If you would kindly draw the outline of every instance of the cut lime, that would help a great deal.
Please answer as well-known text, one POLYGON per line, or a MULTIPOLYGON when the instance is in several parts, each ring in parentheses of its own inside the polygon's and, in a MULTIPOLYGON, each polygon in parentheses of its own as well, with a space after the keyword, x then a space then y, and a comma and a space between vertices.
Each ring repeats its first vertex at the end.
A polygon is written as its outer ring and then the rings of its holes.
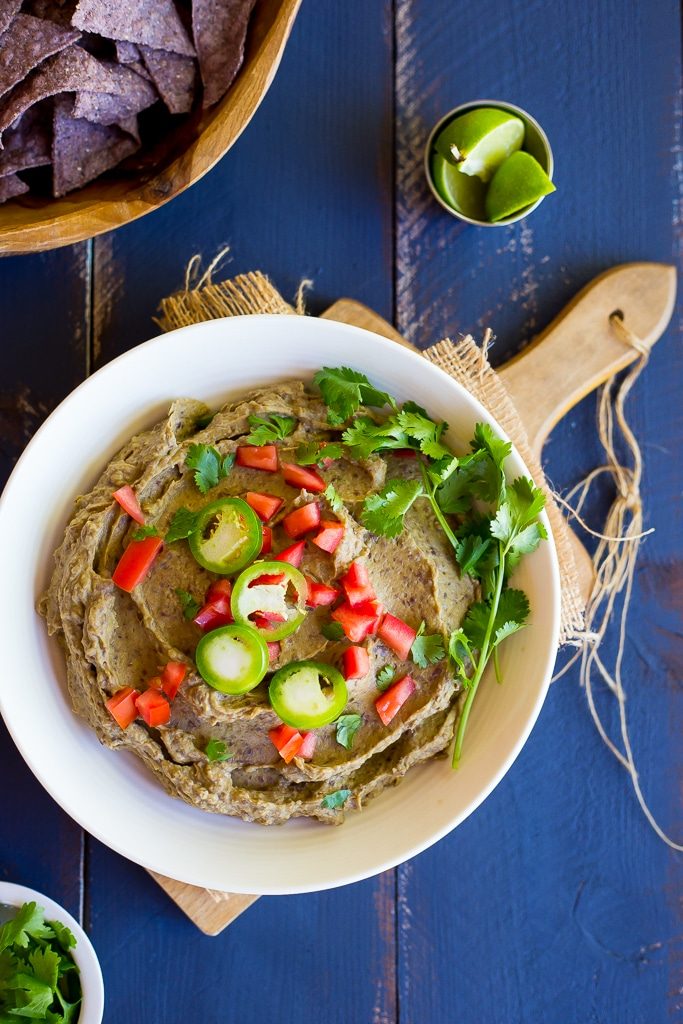
POLYGON ((431 165, 433 182, 439 194, 446 204, 458 212, 474 220, 482 220, 486 219, 484 200, 485 187, 482 181, 477 177, 463 174, 457 167, 445 160, 439 152, 432 155, 431 165))
POLYGON ((464 175, 477 176, 484 182, 488 182, 496 170, 510 155, 521 148, 524 139, 525 129, 523 121, 514 115, 500 109, 483 107, 469 111, 450 122, 440 133, 435 141, 435 148, 449 163, 456 165, 464 175))
POLYGON ((526 152, 520 151, 512 154, 497 170, 489 186, 485 201, 485 206, 488 219, 493 222, 503 220, 531 205, 544 196, 556 190, 555 186, 536 159, 526 152))

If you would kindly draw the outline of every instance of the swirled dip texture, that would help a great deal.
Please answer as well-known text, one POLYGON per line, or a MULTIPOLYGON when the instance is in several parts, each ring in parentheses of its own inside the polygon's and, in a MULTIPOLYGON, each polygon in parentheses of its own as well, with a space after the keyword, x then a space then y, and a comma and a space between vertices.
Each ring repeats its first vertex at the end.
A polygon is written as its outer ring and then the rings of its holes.
MULTIPOLYGON (((297 417, 296 432, 279 445, 282 459, 293 461, 299 443, 334 438, 321 402, 296 381, 253 392, 222 407, 206 427, 198 426, 209 410, 194 400, 175 400, 166 418, 130 441, 111 461, 91 491, 78 499, 63 541, 55 555, 54 576, 39 606, 50 631, 64 646, 72 705, 108 747, 128 749, 139 756, 169 792, 202 809, 271 825, 299 815, 339 823, 344 812, 321 806, 324 795, 343 788, 352 791, 347 807, 359 807, 366 799, 400 780, 412 767, 444 751, 452 739, 457 712, 456 688, 446 660, 423 669, 399 661, 376 636, 369 640, 371 671, 364 679, 350 681, 347 713, 360 713, 363 721, 350 751, 337 742, 335 724, 320 728, 314 758, 285 764, 267 735, 279 722, 268 701, 267 678, 245 696, 228 696, 209 687, 196 672, 193 657, 201 631, 183 616, 176 587, 202 597, 214 577, 196 563, 185 540, 165 545, 146 580, 129 595, 114 586, 111 575, 136 526, 112 499, 112 492, 125 484, 133 485, 147 519, 164 534, 175 512, 182 506, 196 511, 210 500, 261 489, 286 499, 274 522, 274 553, 291 544, 278 523, 291 508, 313 498, 286 484, 280 474, 237 467, 205 497, 198 491, 184 463, 191 443, 213 444, 224 456, 235 450, 249 432, 248 415, 276 413, 297 417), (107 698, 127 685, 140 689, 169 659, 188 663, 188 676, 173 703, 170 723, 155 730, 138 720, 122 731, 105 708, 107 698), (387 663, 412 674, 418 688, 386 727, 373 706, 378 694, 376 675, 387 663), (204 752, 208 739, 223 740, 232 756, 225 762, 209 762, 204 752)), ((473 583, 459 576, 451 550, 426 501, 417 501, 406 517, 406 530, 396 539, 376 538, 359 523, 363 499, 387 478, 415 474, 415 460, 374 457, 363 464, 339 459, 322 472, 344 501, 344 510, 332 512, 320 495, 324 517, 343 520, 345 538, 332 556, 307 543, 301 571, 327 584, 340 576, 357 557, 365 562, 380 602, 416 629, 424 619, 427 633, 447 633, 458 627, 473 597, 473 583)), ((346 642, 328 642, 319 627, 329 620, 329 608, 311 609, 299 631, 284 640, 275 668, 295 660, 313 659, 339 665, 346 642)))

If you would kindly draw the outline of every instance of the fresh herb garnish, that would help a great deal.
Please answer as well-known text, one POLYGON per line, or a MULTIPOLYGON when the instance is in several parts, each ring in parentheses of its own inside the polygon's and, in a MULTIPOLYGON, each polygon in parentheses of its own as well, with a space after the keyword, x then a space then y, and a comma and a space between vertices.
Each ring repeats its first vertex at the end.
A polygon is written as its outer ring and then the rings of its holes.
POLYGON ((194 470, 194 482, 202 494, 206 494, 209 490, 217 485, 219 481, 227 476, 234 465, 235 455, 231 453, 223 457, 215 447, 204 444, 191 444, 185 462, 186 467, 194 470))
POLYGON ((391 686, 395 680, 397 673, 395 668, 392 665, 388 664, 382 667, 377 674, 376 679, 376 683, 377 689, 383 692, 391 686))
POLYGON ((343 806, 351 795, 351 790, 347 789, 339 789, 341 790, 334 791, 326 795, 321 802, 321 806, 326 809, 337 809, 343 806))
POLYGON ((248 422, 251 430, 245 439, 246 443, 257 446, 268 444, 278 440, 283 440, 292 434, 297 424, 296 417, 276 414, 270 414, 265 417, 253 415, 248 416, 248 422))
POLYGON ((338 426, 351 418, 361 405, 372 407, 381 408, 388 404, 392 409, 396 409, 395 400, 387 393, 374 388, 364 374, 346 367, 333 368, 325 367, 314 375, 314 383, 319 388, 323 401, 328 408, 328 422, 332 425, 338 426))
POLYGON ((342 515, 345 511, 345 504, 332 484, 328 484, 323 493, 323 496, 327 501, 334 512, 338 515, 342 515))
POLYGON ((325 442, 308 442, 300 444, 296 451, 296 460, 299 465, 322 465, 326 459, 336 460, 342 457, 344 453, 344 448, 342 444, 337 442, 333 442, 329 443, 325 442))
POLYGON ((184 618, 188 620, 194 619, 202 607, 200 603, 187 591, 181 588, 176 588, 175 592, 180 601, 184 618))
POLYGON ((0 928, 0 1021, 30 1020, 42 1024, 63 1024, 75 1020, 81 1000, 81 991, 78 971, 69 951, 76 945, 76 939, 67 927, 58 922, 45 922, 43 910, 33 902, 22 904, 13 917, 0 928))
POLYGON ((440 634, 424 635, 425 624, 423 620, 418 630, 416 638, 411 648, 411 658, 419 667, 424 668, 443 660, 446 656, 446 652, 444 647, 443 638, 440 634))
POLYGON ((342 626, 339 622, 333 621, 322 623, 320 628, 321 632, 325 638, 331 641, 336 641, 344 639, 345 634, 342 626))
POLYGON ((159 536, 159 532, 156 526, 152 525, 142 525, 135 529, 132 535, 132 540, 136 541, 140 541, 146 538, 159 536))
POLYGON ((336 741, 347 749, 351 749, 356 734, 361 725, 362 719, 359 714, 346 714, 339 717, 336 721, 336 741))
POLYGON ((207 743, 204 751, 209 762, 222 762, 227 760, 232 756, 227 747, 226 743, 222 741, 211 739, 207 743))
POLYGON ((422 486, 418 480, 396 479, 388 482, 380 492, 366 498, 361 518, 364 525, 376 535, 388 537, 396 537, 403 531, 405 515, 417 498, 424 493, 422 486))
POLYGON ((193 512, 183 507, 175 512, 165 536, 165 542, 168 544, 188 537, 196 530, 199 516, 198 512, 193 512))

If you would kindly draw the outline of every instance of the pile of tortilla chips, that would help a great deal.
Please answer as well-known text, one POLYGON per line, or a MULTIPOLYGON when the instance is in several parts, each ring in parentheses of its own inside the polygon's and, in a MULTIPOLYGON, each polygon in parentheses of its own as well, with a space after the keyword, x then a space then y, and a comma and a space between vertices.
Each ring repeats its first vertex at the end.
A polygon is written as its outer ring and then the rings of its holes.
POLYGON ((206 108, 220 100, 232 83, 242 63, 249 19, 256 0, 0 0, 0 203, 29 191, 63 197, 119 164, 175 123, 172 115, 186 114, 199 102, 206 108))

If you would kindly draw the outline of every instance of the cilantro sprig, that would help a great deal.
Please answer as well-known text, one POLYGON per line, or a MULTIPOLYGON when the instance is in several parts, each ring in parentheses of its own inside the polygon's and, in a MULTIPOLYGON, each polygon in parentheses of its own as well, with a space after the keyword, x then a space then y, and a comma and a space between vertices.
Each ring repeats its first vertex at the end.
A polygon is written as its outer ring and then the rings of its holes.
POLYGON ((437 663, 445 659, 446 653, 444 646, 443 637, 439 634, 425 635, 425 622, 423 621, 418 629, 416 638, 411 646, 411 658, 419 667, 424 668, 437 663))
POLYGON ((351 790, 347 789, 341 789, 332 792, 324 796, 321 802, 321 806, 326 809, 337 809, 343 807, 346 802, 351 795, 351 790))
POLYGON ((350 750, 352 748, 355 736, 361 725, 362 719, 360 714, 352 713, 351 714, 341 715, 336 721, 336 739, 339 744, 350 750))
POLYGON ((210 739, 207 743, 204 752, 209 762, 223 762, 227 760, 232 756, 225 742, 214 739, 210 739))
POLYGON ((217 485, 221 479, 227 477, 235 462, 235 454, 231 453, 223 457, 215 447, 208 445, 195 443, 190 446, 185 461, 187 467, 194 470, 194 482, 202 494, 206 494, 209 490, 217 485))
POLYGON ((392 409, 396 409, 396 403, 391 395, 375 388, 364 374, 347 367, 330 368, 326 366, 314 375, 314 384, 319 388, 323 400, 328 409, 328 421, 331 425, 339 426, 352 417, 361 406, 380 408, 389 405, 392 409))
POLYGON ((188 591, 182 588, 176 588, 175 592, 180 602, 185 620, 191 620, 195 618, 199 612, 202 606, 188 591))
POLYGON ((77 942, 69 928, 59 922, 45 921, 43 909, 33 901, 22 905, 10 920, 0 927, 0 1021, 29 1020, 46 1024, 65 1024, 76 1019, 81 1000, 81 989, 78 971, 70 952, 77 942))
POLYGON ((257 446, 266 445, 278 440, 283 440, 292 434, 296 427, 297 421, 296 417, 271 413, 264 417, 253 415, 248 415, 248 422, 251 430, 245 439, 246 443, 257 446))

